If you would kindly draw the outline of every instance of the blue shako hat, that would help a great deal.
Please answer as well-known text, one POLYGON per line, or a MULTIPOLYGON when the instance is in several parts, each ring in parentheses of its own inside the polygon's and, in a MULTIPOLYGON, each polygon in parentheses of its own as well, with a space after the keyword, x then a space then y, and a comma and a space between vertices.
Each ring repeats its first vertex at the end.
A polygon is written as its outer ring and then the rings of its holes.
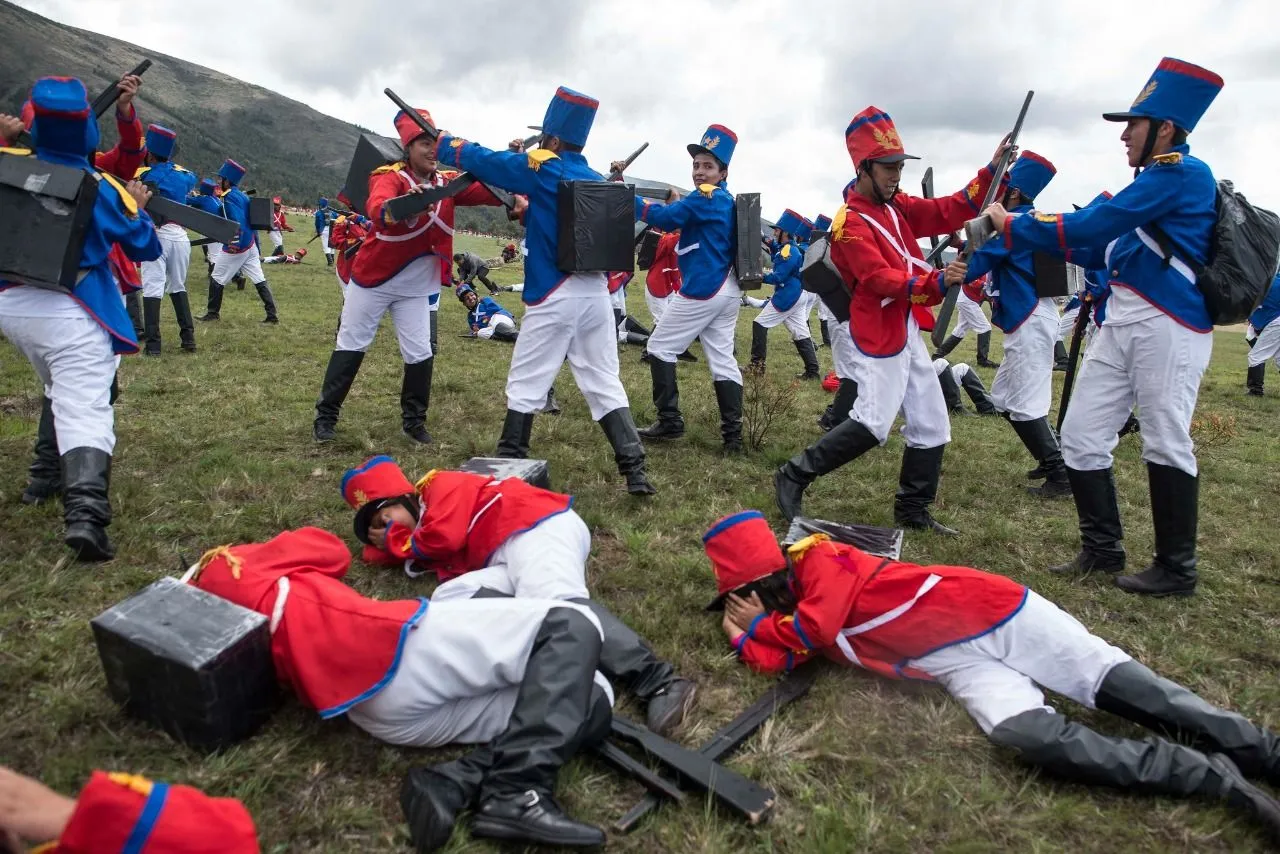
POLYGON ((147 129, 145 137, 145 147, 149 153, 167 160, 171 158, 176 144, 176 132, 172 130, 157 124, 151 124, 147 129))
POLYGON ((691 157, 701 154, 710 154, 727 167, 731 161, 738 139, 735 133, 723 125, 711 124, 698 143, 688 144, 687 149, 691 157))
POLYGON ((1056 167, 1045 158, 1028 150, 1023 152, 1010 170, 1009 188, 1019 190, 1028 200, 1034 200, 1056 174, 1056 167))
POLYGON ((775 227, 786 233, 796 236, 805 229, 803 217, 791 209, 785 209, 775 223, 775 227))
POLYGON ((226 179, 232 186, 236 186, 243 177, 247 170, 242 165, 231 159, 227 159, 217 173, 219 177, 226 179))
POLYGON ((1199 66, 1177 59, 1167 57, 1162 60, 1127 112, 1103 113, 1104 120, 1121 122, 1137 117, 1171 121, 1176 126, 1190 133, 1224 86, 1224 80, 1215 73, 1199 66))
POLYGON ((557 89, 548 107, 542 123, 541 130, 545 135, 557 137, 566 142, 580 147, 584 146, 589 135, 599 104, 598 100, 562 86, 557 89))
POLYGON ((824 214, 820 214, 815 218, 813 228, 814 232, 821 233, 826 233, 830 230, 832 223, 832 219, 824 214))
POLYGON ((84 84, 77 78, 51 76, 38 79, 30 92, 33 114, 31 134, 37 153, 53 161, 88 169, 88 157, 97 148, 99 137, 97 122, 90 108, 84 84))

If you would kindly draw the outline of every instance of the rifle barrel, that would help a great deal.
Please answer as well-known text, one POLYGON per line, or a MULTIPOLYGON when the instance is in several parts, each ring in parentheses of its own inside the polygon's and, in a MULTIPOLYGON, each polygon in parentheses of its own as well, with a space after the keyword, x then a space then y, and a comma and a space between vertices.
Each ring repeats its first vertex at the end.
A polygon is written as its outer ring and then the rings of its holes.
POLYGON ((392 90, 389 88, 384 88, 384 93, 390 99, 417 124, 426 133, 434 140, 439 137, 439 131, 416 110, 409 105, 392 90))
MULTIPOLYGON (((91 107, 96 117, 101 117, 117 101, 121 94, 117 82, 111 82, 95 99, 91 107)), ((124 76, 141 76, 152 64, 151 60, 145 59, 124 76)))

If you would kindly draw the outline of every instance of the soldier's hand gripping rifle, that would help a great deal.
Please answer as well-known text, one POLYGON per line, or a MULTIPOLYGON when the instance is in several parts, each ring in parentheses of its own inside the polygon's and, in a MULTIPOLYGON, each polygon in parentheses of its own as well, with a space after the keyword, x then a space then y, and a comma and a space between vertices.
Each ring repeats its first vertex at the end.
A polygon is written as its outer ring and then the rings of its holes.
MULTIPOLYGON (((1035 92, 1028 90, 1012 131, 1007 138, 1007 144, 995 168, 994 174, 979 211, 983 212, 993 203, 1012 161, 1022 126, 1035 92)), ((961 288, 956 286, 948 288, 931 335, 935 347, 941 347, 944 342, 961 288)), ((965 263, 986 239, 974 240, 975 235, 994 236, 994 229, 984 213, 965 225, 965 236, 969 239, 957 258, 965 263), (986 229, 969 226, 979 222, 986 222, 986 229)), ((938 241, 925 260, 929 265, 940 267, 939 262, 950 241, 938 241)))
MULTIPOLYGON (((119 88, 119 80, 108 85, 92 102, 91 107, 96 119, 102 117, 116 102, 122 94, 119 88)), ((23 130, 12 144, 19 147, 34 148, 33 142, 28 132, 23 130)), ((152 64, 151 60, 145 59, 124 76, 131 76, 140 77, 152 64)))
MULTIPOLYGON (((389 199, 384 205, 384 209, 397 221, 408 219, 426 210, 432 205, 444 199, 455 196, 478 181, 511 212, 515 206, 515 200, 511 194, 483 182, 470 173, 463 173, 445 185, 389 199)), ((434 141, 439 138, 440 132, 424 117, 387 87, 383 92, 434 141)))

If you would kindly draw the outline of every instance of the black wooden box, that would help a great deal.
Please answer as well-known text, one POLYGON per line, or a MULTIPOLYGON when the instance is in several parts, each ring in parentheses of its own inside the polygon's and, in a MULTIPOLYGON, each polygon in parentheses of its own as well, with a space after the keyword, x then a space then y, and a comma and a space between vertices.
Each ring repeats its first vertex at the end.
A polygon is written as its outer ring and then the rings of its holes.
POLYGON ((366 205, 368 194, 368 181, 370 173, 382 166, 399 161, 405 156, 403 150, 395 140, 369 133, 364 133, 359 137, 341 194, 341 199, 345 201, 354 212, 367 216, 366 205))
POLYGON ((558 189, 557 212, 557 268, 566 273, 630 271, 634 268, 634 245, 635 223, 634 187, 617 182, 589 181, 561 181, 558 189))
POLYGON ((851 293, 830 257, 830 237, 822 236, 812 241, 802 262, 801 277, 803 290, 816 294, 833 314, 838 322, 845 323, 849 322, 851 293))
POLYGON ((166 730, 174 739, 199 750, 218 750, 248 738, 269 716, 275 704, 277 689, 267 617, 172 578, 162 578, 141 592, 103 612, 91 622, 111 697, 129 714, 166 730))
POLYGON ((1069 288, 1067 263, 1064 259, 1043 252, 1035 251, 1032 255, 1034 283, 1037 298, 1055 298, 1069 296, 1071 292, 1069 288))
POLYGON ((763 263, 761 207, 760 194, 756 193, 738 194, 735 198, 735 232, 737 247, 735 262, 735 273, 740 287, 744 290, 757 290, 763 285, 763 263))
POLYGON ((98 188, 96 180, 84 170, 43 161, 31 156, 0 154, 0 207, 3 223, 0 233, 0 278, 56 290, 68 291, 76 285, 85 237, 91 225, 98 188))
POLYGON ((543 460, 476 457, 468 460, 461 465, 458 470, 483 475, 491 476, 499 480, 513 477, 522 479, 532 485, 550 490, 549 464, 543 460))
POLYGON ((273 223, 273 204, 271 199, 254 197, 249 200, 249 222, 251 230, 258 231, 270 231, 273 223))
POLYGON ((900 558, 904 535, 903 529, 854 524, 846 524, 805 517, 795 517, 782 544, 789 546, 814 533, 823 533, 829 535, 833 541, 849 544, 867 553, 896 560, 900 558))

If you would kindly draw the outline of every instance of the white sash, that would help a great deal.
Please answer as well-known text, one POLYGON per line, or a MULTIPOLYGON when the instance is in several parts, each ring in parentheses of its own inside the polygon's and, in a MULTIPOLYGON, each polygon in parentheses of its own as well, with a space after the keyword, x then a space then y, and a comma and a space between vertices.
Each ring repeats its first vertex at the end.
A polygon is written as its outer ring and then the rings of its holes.
POLYGON ((892 205, 884 205, 893 221, 897 235, 897 240, 878 222, 866 214, 858 211, 859 216, 881 233, 900 255, 907 264, 908 272, 914 264, 924 272, 931 273, 935 270, 922 260, 912 255, 906 250, 901 234, 899 221, 892 205))
POLYGON ((942 580, 942 575, 930 574, 921 585, 911 599, 896 607, 867 621, 852 627, 842 629, 836 637, 836 644, 852 663, 862 666, 847 638, 867 632, 891 622, 911 610, 921 597, 942 580))

